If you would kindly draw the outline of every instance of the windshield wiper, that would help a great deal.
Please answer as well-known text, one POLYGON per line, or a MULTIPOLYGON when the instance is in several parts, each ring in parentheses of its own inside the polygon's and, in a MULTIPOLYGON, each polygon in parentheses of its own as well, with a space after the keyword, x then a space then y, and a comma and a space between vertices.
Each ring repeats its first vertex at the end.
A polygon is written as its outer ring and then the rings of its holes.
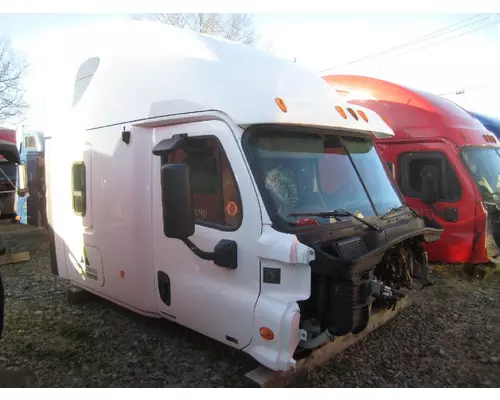
POLYGON ((336 219, 341 222, 338 217, 345 217, 350 216, 354 218, 372 229, 377 231, 381 231, 379 227, 370 223, 355 215, 349 212, 342 209, 336 209, 338 210, 331 211, 311 213, 291 213, 287 216, 306 216, 315 217, 328 218, 332 217, 336 219))

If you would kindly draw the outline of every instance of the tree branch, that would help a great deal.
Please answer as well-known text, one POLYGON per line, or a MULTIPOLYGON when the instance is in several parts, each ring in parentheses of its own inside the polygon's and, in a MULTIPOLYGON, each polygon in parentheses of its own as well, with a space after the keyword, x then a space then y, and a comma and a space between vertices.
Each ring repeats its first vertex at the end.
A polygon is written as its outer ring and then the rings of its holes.
POLYGON ((187 28, 196 32, 215 36, 219 36, 229 40, 243 43, 249 45, 255 45, 257 40, 256 33, 253 22, 253 16, 250 14, 240 14, 236 13, 232 14, 202 13, 189 13, 185 14, 179 13, 160 13, 158 14, 146 14, 145 15, 133 17, 137 19, 147 19, 174 26, 181 28, 187 28))
POLYGON ((21 85, 21 80, 25 75, 27 67, 26 63, 11 47, 9 41, 0 39, 0 123, 4 123, 13 118, 21 118, 28 107, 23 98, 25 93, 21 85))

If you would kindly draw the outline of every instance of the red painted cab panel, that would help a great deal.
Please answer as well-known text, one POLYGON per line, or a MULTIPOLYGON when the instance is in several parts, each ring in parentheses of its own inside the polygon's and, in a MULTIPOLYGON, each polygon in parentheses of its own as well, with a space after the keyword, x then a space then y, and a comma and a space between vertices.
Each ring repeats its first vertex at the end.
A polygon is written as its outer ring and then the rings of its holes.
POLYGON ((474 263, 500 262, 500 194, 500 147, 500 142, 466 111, 452 102, 435 95, 374 78, 346 75, 330 75, 323 78, 350 103, 371 109, 385 119, 395 132, 395 137, 384 139, 374 138, 382 157, 388 164, 406 202, 423 216, 436 221, 444 227, 440 240, 426 244, 429 260, 435 262, 462 263, 474 263))

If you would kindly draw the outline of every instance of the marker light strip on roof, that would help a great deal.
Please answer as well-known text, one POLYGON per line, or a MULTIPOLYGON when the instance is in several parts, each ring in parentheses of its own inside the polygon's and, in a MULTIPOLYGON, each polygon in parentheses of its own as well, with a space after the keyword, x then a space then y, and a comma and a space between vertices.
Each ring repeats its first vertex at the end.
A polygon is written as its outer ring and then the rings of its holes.
POLYGON ((366 115, 362 110, 358 110, 358 113, 364 121, 368 123, 368 119, 366 115))
POLYGON ((344 110, 340 106, 336 106, 335 108, 344 119, 347 119, 347 115, 344 110))
POLYGON ((359 119, 359 118, 355 111, 353 109, 349 108, 347 108, 348 112, 356 119, 357 122, 359 119))
POLYGON ((280 98, 275 98, 275 101, 279 108, 285 113, 287 113, 287 109, 286 105, 282 99, 280 98))

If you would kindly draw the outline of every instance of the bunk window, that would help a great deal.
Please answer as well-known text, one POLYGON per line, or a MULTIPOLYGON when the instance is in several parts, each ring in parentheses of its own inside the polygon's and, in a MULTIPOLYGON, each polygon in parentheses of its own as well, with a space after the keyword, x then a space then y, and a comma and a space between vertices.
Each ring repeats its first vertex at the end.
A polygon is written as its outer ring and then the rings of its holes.
POLYGON ((82 162, 77 162, 72 165, 72 198, 73 210, 76 215, 80 216, 84 216, 86 212, 86 175, 85 164, 82 162))
POLYGON ((222 146, 214 136, 206 137, 190 138, 170 156, 169 163, 186 163, 190 165, 191 182, 196 220, 197 224, 214 227, 223 230, 235 230, 240 226, 242 219, 242 207, 240 193, 228 159, 222 146))

